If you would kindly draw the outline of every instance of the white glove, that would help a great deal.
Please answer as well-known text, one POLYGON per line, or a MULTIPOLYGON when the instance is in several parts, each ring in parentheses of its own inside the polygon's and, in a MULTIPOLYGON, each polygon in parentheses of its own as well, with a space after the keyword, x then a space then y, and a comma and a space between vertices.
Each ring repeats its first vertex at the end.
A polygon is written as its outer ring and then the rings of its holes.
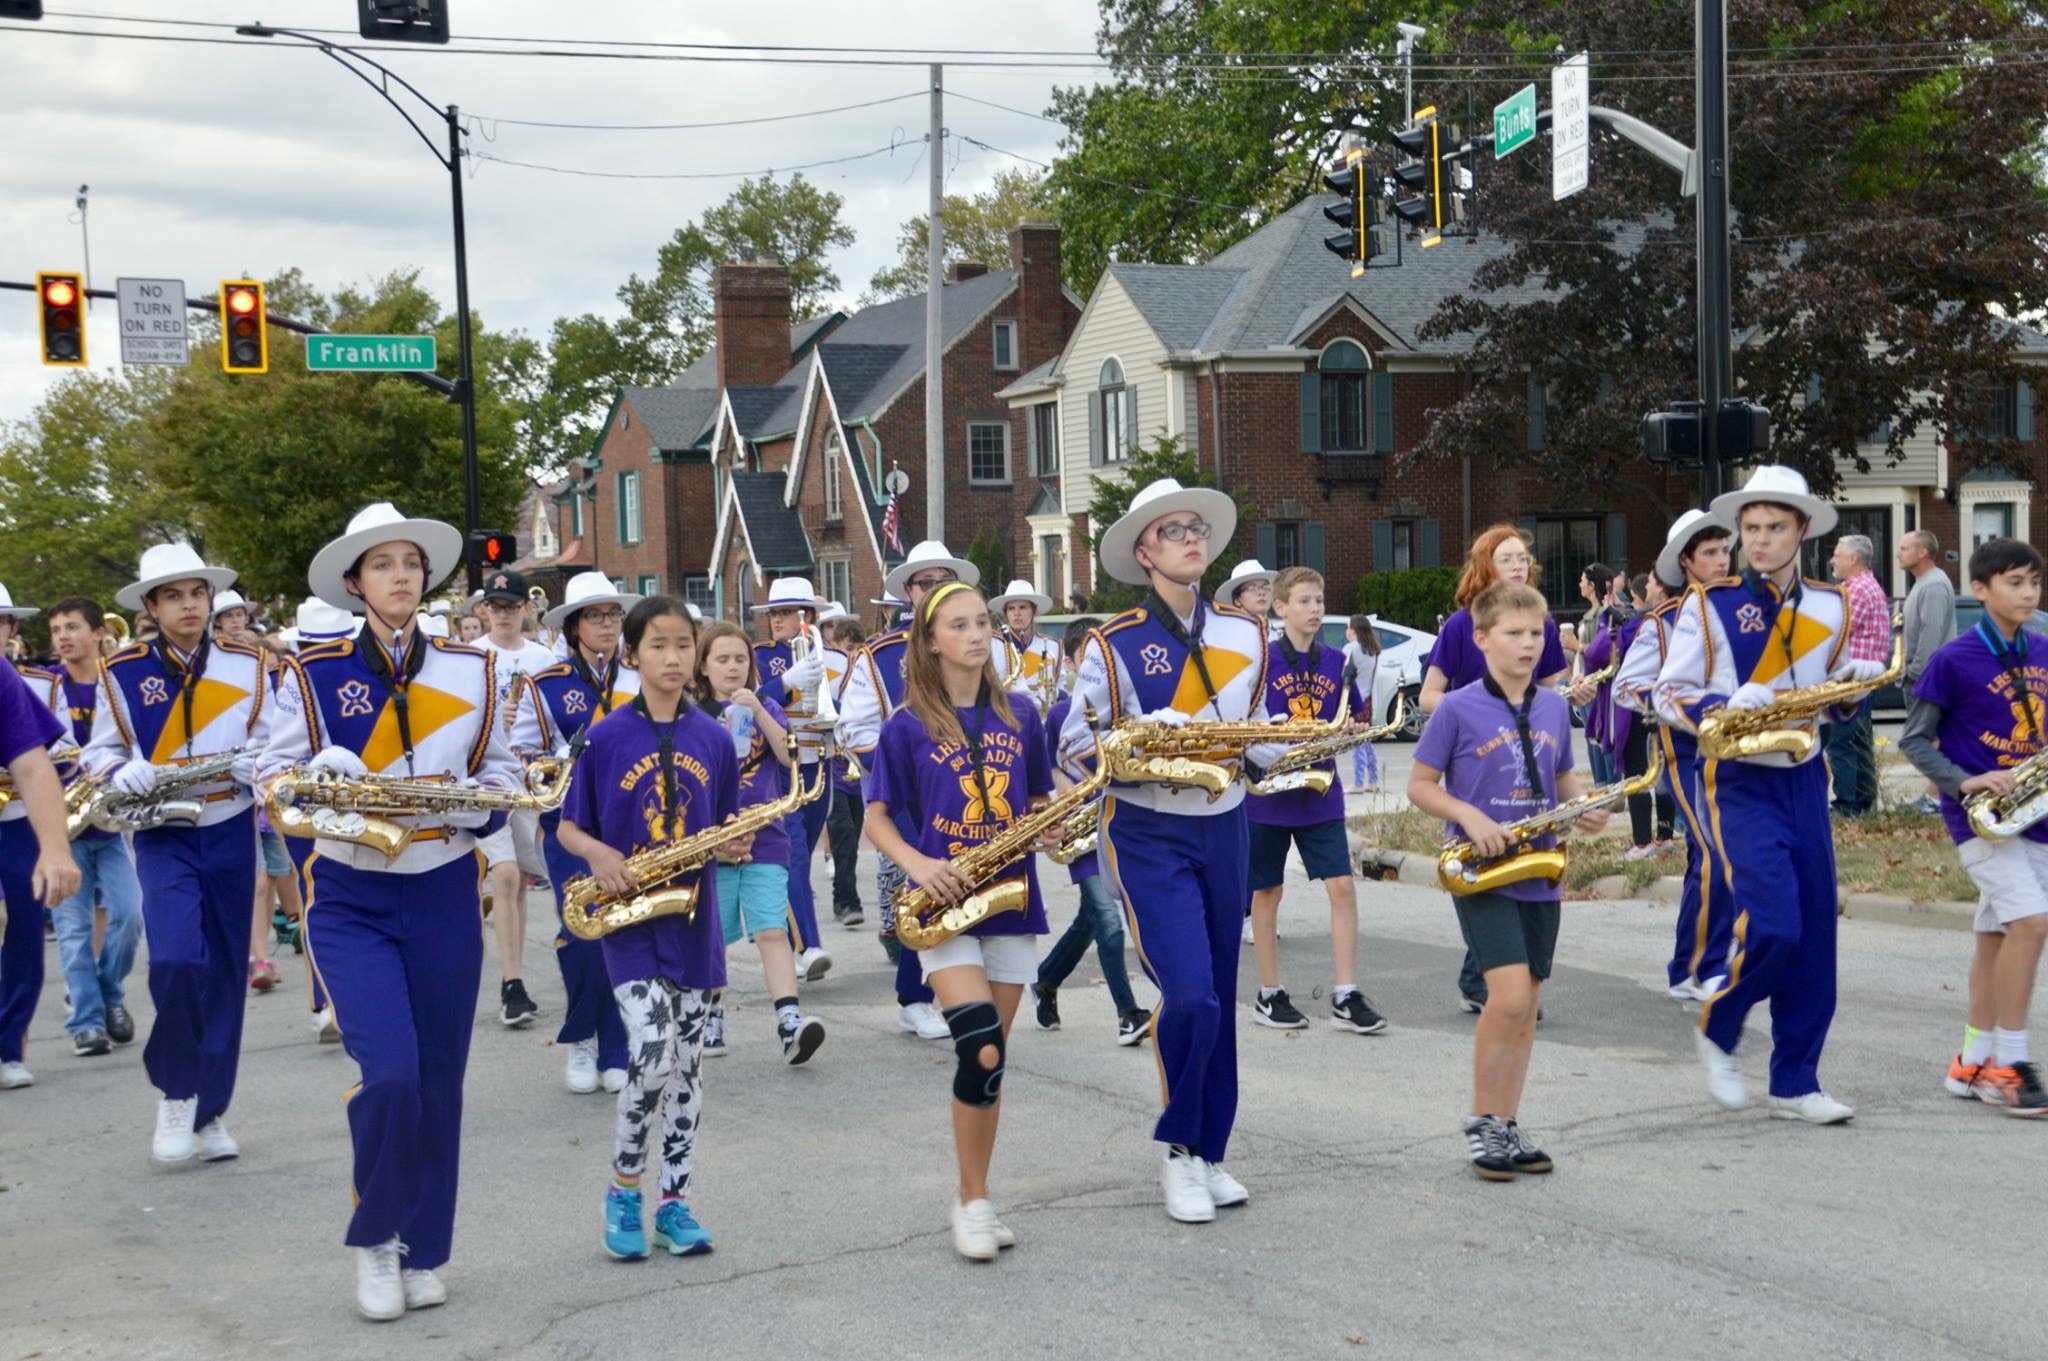
POLYGON ((1830 675, 1829 679, 1837 681, 1848 681, 1860 684, 1871 680, 1883 673, 1887 665, 1881 661, 1852 659, 1842 663, 1830 675))
POLYGON ((1280 760, 1290 749, 1289 744, 1275 743, 1264 743, 1250 746, 1246 752, 1246 759, 1252 765, 1262 769, 1269 768, 1280 760))
POLYGON ((234 782, 243 786, 253 788, 255 781, 255 773, 257 761, 257 753, 251 751, 245 753, 236 760, 231 768, 231 777, 234 782))
POLYGON ((1161 724, 1177 728, 1185 725, 1189 720, 1188 715, 1174 708, 1168 707, 1141 714, 1140 722, 1161 724))
POLYGON ((1751 681, 1741 686, 1729 699, 1726 707, 1732 710, 1751 710, 1765 707, 1775 700, 1777 692, 1772 686, 1751 681))
POLYGON ((359 779, 369 776, 369 769, 357 753, 338 746, 328 746, 315 755, 307 764, 307 769, 329 771, 344 778, 359 779))
POLYGON ((159 768, 146 760, 136 758, 128 761, 117 769, 111 777, 111 784, 122 793, 134 797, 144 796, 153 789, 159 777, 159 768))
POLYGON ((807 694, 816 688, 824 678, 825 671, 823 658, 820 652, 813 650, 802 659, 790 665, 781 676, 786 691, 791 690, 803 691, 807 694))

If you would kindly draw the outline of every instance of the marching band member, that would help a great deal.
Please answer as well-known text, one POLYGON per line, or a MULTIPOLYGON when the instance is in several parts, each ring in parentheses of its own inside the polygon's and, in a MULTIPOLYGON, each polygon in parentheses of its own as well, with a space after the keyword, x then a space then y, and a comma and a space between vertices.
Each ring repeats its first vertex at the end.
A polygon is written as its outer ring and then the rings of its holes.
MULTIPOLYGON (((784 577, 770 583, 767 603, 752 606, 754 614, 766 616, 772 641, 753 649, 762 698, 784 709, 796 724, 792 731, 799 760, 797 773, 812 771, 824 756, 824 733, 804 729, 801 721, 818 716, 818 697, 847 670, 848 658, 830 647, 808 651, 801 661, 794 660, 792 642, 815 628, 822 600, 805 577, 784 577)), ((790 819, 788 907, 793 927, 791 938, 799 947, 797 966, 804 981, 816 980, 829 971, 833 960, 819 938, 810 870, 811 857, 829 816, 830 789, 790 819)))
POLYGON ((1239 562, 1215 593, 1215 604, 1240 609, 1261 623, 1270 636, 1277 636, 1279 629, 1271 616, 1273 597, 1274 573, 1254 558, 1239 562))
MULTIPOLYGON (((875 635, 852 661, 838 699, 839 723, 835 731, 836 746, 865 764, 874 752, 884 723, 904 701, 908 629, 897 628, 875 635)), ((922 541, 886 577, 884 600, 901 600, 914 615, 931 592, 956 580, 977 587, 981 574, 972 563, 953 556, 941 542, 922 541)), ((934 993, 924 979, 917 952, 904 950, 896 955, 900 1029, 925 1040, 944 1040, 952 1030, 933 1008, 934 993)), ((906 882, 903 870, 885 852, 879 855, 877 886, 884 939, 893 942, 893 898, 906 882)), ((906 843, 918 833, 907 817, 899 819, 898 832, 906 843)))
MULTIPOLYGON (((831 772, 833 803, 828 815, 827 834, 833 870, 833 908, 835 919, 850 930, 864 924, 865 914, 858 891, 857 859, 864 809, 857 780, 842 761, 828 758, 831 772)), ((855 617, 833 602, 820 614, 820 625, 836 653, 848 660, 837 677, 827 672, 827 681, 836 696, 844 686, 846 668, 866 643, 865 632, 855 617)))
MULTIPOLYGON (((72 1002, 66 1028, 73 1038, 75 1055, 98 1054, 133 1041, 135 1026, 125 1002, 126 986, 142 936, 141 892, 127 840, 117 833, 89 827, 71 843, 73 857, 81 872, 80 889, 52 912, 59 956, 72 1002), (97 949, 94 944, 95 903, 105 910, 105 933, 97 949)), ((100 645, 105 635, 105 614, 99 603, 80 595, 60 598, 49 610, 48 625, 59 662, 51 705, 81 747, 89 741, 98 700, 100 645)))
MULTIPOLYGON (((1838 897, 1825 764, 1818 740, 1804 758, 1777 752, 1724 760, 1703 756, 1700 777, 1706 827, 1714 842, 1713 864, 1729 897, 1733 937, 1727 983, 1702 1004, 1697 1042, 1709 1093, 1723 1108, 1740 1109, 1750 1100, 1736 1051, 1748 1011, 1760 1001, 1770 1001, 1773 1041, 1769 1084, 1772 1116, 1826 1125, 1850 1120, 1855 1111, 1822 1090, 1817 1068, 1835 1006, 1838 897)), ((1804 477, 1786 466, 1756 468, 1744 488, 1715 498, 1713 513, 1736 526, 1747 568, 1741 577, 1691 588, 1678 613, 1652 698, 1661 719, 1693 733, 1713 711, 1764 709, 1782 693, 1832 680, 1867 681, 1885 670, 1883 658, 1855 656, 1848 631, 1844 588, 1800 577, 1801 542, 1827 534, 1838 521, 1835 507, 1809 493, 1804 477)))
POLYGON ((221 592, 214 600, 210 623, 215 639, 249 642, 254 641, 250 637, 251 610, 247 601, 238 591, 231 589, 221 592))
POLYGON ((208 565, 186 544, 158 544, 143 551, 137 580, 118 591, 115 602, 154 621, 156 637, 121 649, 101 663, 102 686, 84 759, 85 771, 133 797, 144 797, 179 763, 250 747, 231 776, 188 791, 205 805, 197 826, 160 826, 133 833, 155 1017, 144 1052, 145 1068, 161 1093, 152 1156, 163 1164, 185 1162, 198 1151, 209 1161, 235 1158, 240 1150, 221 1119, 233 1096, 239 1056, 257 851, 252 793, 256 752, 267 735, 268 695, 259 650, 241 642, 208 638, 213 596, 237 579, 234 570, 208 565))
MULTIPOLYGON (((929 590, 917 607, 906 646, 903 702, 882 727, 868 774, 866 832, 878 849, 940 903, 954 904, 979 887, 956 870, 952 859, 993 838, 1053 793, 1051 761, 1037 711, 1005 690, 996 666, 988 605, 975 586, 958 580, 929 590), (915 843, 903 834, 901 821, 915 827, 915 843)), ((1036 974, 1036 937, 1048 930, 1032 855, 1020 865, 1029 893, 1024 913, 1003 912, 917 953, 941 1003, 957 1056, 952 1113, 960 1185, 950 1221, 956 1250, 970 1260, 992 1260, 1015 1240, 990 1203, 987 1177, 997 1135, 1005 1046, 1023 987, 1036 974)), ((1058 829, 1049 829, 1036 849, 1055 849, 1058 829)))
MULTIPOLYGON (((1690 732, 1670 724, 1659 724, 1657 732, 1665 757, 1667 776, 1686 828, 1686 867, 1677 921, 1674 953, 1667 970, 1669 994, 1675 999, 1705 1001, 1725 978, 1731 923, 1711 864, 1712 840, 1702 819, 1700 773, 1696 740, 1690 732)), ((1652 692, 1668 652, 1673 621, 1684 599, 1683 589, 1717 582, 1729 576, 1731 526, 1710 512, 1689 509, 1673 524, 1657 560, 1654 582, 1683 584, 1649 612, 1613 681, 1616 700, 1650 720, 1656 719, 1652 692)))
MULTIPOLYGON (((1234 782, 1212 802, 1204 792, 1155 784, 1111 784, 1104 794, 1098 834, 1101 859, 1121 898, 1141 962, 1163 996, 1153 1016, 1164 1103, 1153 1137, 1167 1146, 1161 1180, 1168 1214, 1181 1222, 1212 1222, 1218 1206, 1244 1204, 1249 1193, 1222 1167, 1237 1106, 1235 998, 1241 926, 1247 902, 1247 829, 1242 782, 1234 782)), ((1268 647, 1263 622, 1234 608, 1208 606, 1198 590, 1212 542, 1227 543, 1236 527, 1237 509, 1225 493, 1161 479, 1138 491, 1125 515, 1103 531, 1098 550, 1104 570, 1117 580, 1151 588, 1146 603, 1105 623, 1085 648, 1061 744, 1062 766, 1077 779, 1095 740, 1090 715, 1105 725, 1127 719, 1178 726, 1194 718, 1243 721, 1264 709, 1268 647)), ((1246 753, 1255 765, 1278 759, 1278 745, 1246 753)))
POLYGON ((990 600, 990 606, 1003 620, 1002 638, 1015 656, 1020 668, 1020 689, 1031 697, 1043 716, 1059 697, 1062 654, 1059 640, 1036 631, 1037 616, 1053 607, 1051 598, 1032 589, 1028 581, 1013 579, 1004 592, 990 600))
MULTIPOLYGON (((292 642, 295 654, 307 653, 327 643, 355 638, 361 631, 363 619, 349 611, 328 604, 316 596, 309 596, 296 608, 292 642)), ((341 1036, 332 1007, 314 962, 309 955, 306 962, 308 1004, 316 1037, 321 1044, 339 1044, 341 1036)), ((305 868, 314 851, 314 842, 303 837, 283 837, 285 849, 292 866, 301 904, 301 928, 302 933, 304 905, 310 890, 305 868)), ((280 674, 279 681, 290 674, 288 667, 280 674)))
MULTIPOLYGON (((344 1241, 357 1252, 356 1306, 367 1319, 386 1320, 446 1301, 446 1289, 435 1273, 450 1257, 457 1192, 463 1089, 483 953, 477 832, 493 815, 467 810, 412 817, 414 839, 392 859, 379 848, 323 837, 309 859, 303 928, 309 956, 330 996, 344 1045, 362 1073, 348 1100, 355 1206, 344 1241)), ((415 622, 414 608, 461 560, 462 535, 443 521, 408 517, 382 501, 357 512, 344 533, 317 552, 307 573, 311 588, 325 603, 366 615, 362 636, 310 648, 291 659, 259 773, 266 782, 290 770, 324 771, 341 778, 444 779, 460 786, 513 790, 523 782, 498 720, 491 654, 423 634, 415 622)))
POLYGON ((1946 1090, 2026 1118, 2048 1115, 2048 1095, 2029 1049, 2028 1014, 2044 945, 2048 940, 2048 822, 2035 821, 2016 836, 1994 839, 1976 834, 1962 800, 1979 795, 2011 797, 2020 767, 2048 748, 2043 731, 2048 715, 2048 638, 2028 628, 2041 599, 2042 557, 2030 544, 1997 538, 1978 545, 1968 564, 1971 591, 1986 609, 1976 627, 1938 648, 1916 682, 1900 749, 1940 790, 1943 817, 1965 870, 1980 889, 1963 1048, 1950 1062, 1946 1090))
MULTIPOLYGON (((1544 598, 1528 585, 1498 581, 1469 602, 1474 641, 1487 667, 1480 680, 1442 696, 1416 748, 1407 797, 1423 813, 1443 819, 1451 832, 1472 842, 1480 857, 1499 856, 1506 846, 1501 824, 1540 813, 1585 792, 1573 764, 1570 714, 1563 696, 1535 679, 1550 637, 1544 598)), ((1463 1124, 1470 1163, 1479 1178, 1497 1182, 1552 1171, 1552 1161, 1521 1128, 1518 1117, 1534 1040, 1541 984, 1551 972, 1561 913, 1559 883, 1539 877, 1453 898, 1462 933, 1488 987, 1488 1000, 1474 1031, 1474 1102, 1463 1124)), ((1605 808, 1583 812, 1574 825, 1586 832, 1600 832, 1610 817, 1605 808)))
MULTIPOLYGON (((544 624, 560 629, 567 660, 526 676, 511 732, 511 747, 524 761, 550 754, 574 755, 589 724, 629 704, 639 689, 640 677, 618 650, 625 611, 640 602, 641 596, 618 592, 601 572, 584 572, 568 581, 562 604, 547 611, 544 624)), ((559 927, 554 949, 567 994, 565 1016, 555 1041, 569 1049, 564 1081, 571 1093, 594 1093, 602 1080, 607 1091, 621 1091, 627 1079, 627 1039, 604 967, 604 956, 598 942, 581 940, 559 927)), ((560 844, 558 810, 541 816, 542 845, 559 913, 563 886, 588 868, 560 844)))
MULTIPOLYGON (((625 895, 636 887, 625 861, 631 853, 707 830, 738 812, 739 767, 730 733, 687 698, 695 669, 699 627, 682 600, 656 595, 635 603, 624 625, 625 644, 642 685, 629 702, 588 728, 562 809, 558 832, 565 854, 579 858, 605 892, 625 895)), ((630 1065, 618 1101, 613 1174, 606 1191, 604 1247, 615 1260, 640 1260, 648 1255, 640 1187, 655 1115, 661 1116, 661 1168, 654 1243, 679 1256, 709 1252, 713 1241, 687 1205, 696 1131, 701 1120, 700 1047, 713 993, 727 982, 717 878, 699 873, 695 913, 661 915, 615 930, 596 942, 630 1037, 630 1065)), ((720 851, 744 859, 753 838, 742 835, 720 851)))

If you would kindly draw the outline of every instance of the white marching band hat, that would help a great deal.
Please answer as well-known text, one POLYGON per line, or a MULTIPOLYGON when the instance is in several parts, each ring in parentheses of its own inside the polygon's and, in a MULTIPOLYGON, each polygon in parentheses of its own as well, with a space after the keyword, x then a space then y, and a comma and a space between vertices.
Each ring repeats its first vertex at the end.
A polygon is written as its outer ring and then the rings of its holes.
POLYGON ((818 614, 816 622, 822 624, 841 619, 854 619, 854 615, 836 601, 828 600, 823 606, 818 614))
POLYGON ((215 594, 212 604, 212 614, 214 618, 231 609, 242 609, 253 615, 254 609, 237 590, 229 589, 215 594))
POLYGON ((1733 537, 1732 524, 1717 512, 1689 509, 1674 522, 1667 534, 1667 541, 1655 560, 1655 574, 1668 586, 1685 586, 1687 577, 1679 560, 1690 541, 1705 531, 1716 530, 1733 537))
POLYGON ((1235 605, 1238 591, 1244 586, 1261 580, 1270 587, 1276 574, 1253 558, 1238 563, 1230 575, 1218 588, 1215 595, 1217 603, 1235 605))
POLYGON ((884 582, 885 595, 904 597, 908 581, 920 572, 932 568, 946 568, 952 570, 961 582, 976 587, 980 582, 980 571, 973 563, 953 556, 942 542, 927 539, 917 544, 911 549, 904 562, 888 573, 884 582))
POLYGON ((1104 568, 1113 579, 1142 586, 1150 582, 1149 572, 1136 561, 1135 547, 1144 530, 1163 516, 1181 511, 1193 511, 1212 526, 1211 542, 1219 548, 1228 543, 1236 529, 1237 511, 1234 502, 1223 492, 1209 488, 1184 488, 1173 478, 1163 478, 1138 491, 1128 510, 1103 533, 1098 554, 1104 568))
POLYGON ((423 597, 445 581, 460 561, 463 542, 461 532, 443 521, 403 516, 390 502, 374 502, 351 518, 345 532, 319 550, 308 570, 308 582, 314 594, 331 605, 359 614, 368 610, 365 601, 347 591, 343 577, 366 551, 379 545, 396 541, 413 542, 426 558, 429 571, 420 593, 423 597))
POLYGON ((781 577, 770 584, 767 602, 750 607, 753 614, 763 614, 775 609, 798 608, 817 610, 826 602, 815 591, 810 579, 802 577, 781 577))
POLYGON ((32 617, 40 612, 38 607, 18 606, 13 603, 11 595, 4 584, 0 584, 0 617, 9 617, 18 621, 32 617))
POLYGON ((1041 613, 1051 609, 1053 604, 1051 598, 1036 591, 1029 582, 1022 579, 1013 579, 1002 593, 989 601, 990 608, 999 612, 1012 603, 1028 603, 1041 613))
POLYGON ((1731 526, 1738 524, 1741 512, 1749 504, 1766 503, 1788 506, 1806 517, 1807 523, 1803 538, 1809 540, 1824 536, 1835 528, 1840 515, 1832 504, 1810 493, 1806 479, 1797 470, 1781 465, 1762 465, 1755 469, 1743 487, 1716 497, 1710 509, 1731 526))
POLYGON ((120 589, 114 597, 118 606, 129 611, 142 611, 145 597, 160 586, 178 581, 198 579, 205 582, 213 592, 223 591, 237 580, 238 574, 232 569, 206 564, 189 544, 184 543, 153 544, 142 553, 136 581, 120 589))
POLYGON ((619 591, 607 576, 597 570, 576 574, 566 585, 563 602, 547 611, 541 621, 549 628, 562 628, 570 615, 589 607, 612 604, 627 612, 643 599, 641 595, 619 591))
POLYGON ((450 636, 449 617, 445 614, 421 614, 416 616, 418 629, 421 635, 445 639, 450 636))
POLYGON ((288 631, 296 642, 308 644, 356 636, 363 625, 364 619, 310 595, 297 607, 293 627, 288 631))

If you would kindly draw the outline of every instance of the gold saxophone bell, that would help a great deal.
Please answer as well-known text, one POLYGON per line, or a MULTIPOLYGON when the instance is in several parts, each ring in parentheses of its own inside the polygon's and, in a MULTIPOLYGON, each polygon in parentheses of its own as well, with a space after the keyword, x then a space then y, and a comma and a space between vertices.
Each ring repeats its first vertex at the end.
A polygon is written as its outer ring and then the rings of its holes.
MULTIPOLYGON (((1855 702, 1903 678, 1906 660, 1902 630, 1896 633, 1891 663, 1879 674, 1866 681, 1824 681, 1814 685, 1780 692, 1770 704, 1750 710, 1718 709, 1698 724, 1698 748, 1701 755, 1713 760, 1747 759, 1767 755, 1785 755, 1796 765, 1808 758, 1818 741, 1815 721, 1827 710, 1855 702)), ((1898 631, 1900 622, 1895 616, 1894 627, 1898 631)))
POLYGON ((1501 856, 1485 858, 1468 838, 1449 839, 1438 852, 1438 877, 1441 887, 1458 896, 1498 891, 1506 886, 1539 878, 1555 883, 1561 880, 1567 865, 1567 851, 1561 846, 1538 848, 1530 844, 1539 837, 1562 832, 1582 815, 1649 791, 1662 776, 1664 760, 1661 747, 1652 747, 1648 767, 1639 775, 1605 785, 1539 813, 1505 824, 1502 828, 1509 845, 1501 856))

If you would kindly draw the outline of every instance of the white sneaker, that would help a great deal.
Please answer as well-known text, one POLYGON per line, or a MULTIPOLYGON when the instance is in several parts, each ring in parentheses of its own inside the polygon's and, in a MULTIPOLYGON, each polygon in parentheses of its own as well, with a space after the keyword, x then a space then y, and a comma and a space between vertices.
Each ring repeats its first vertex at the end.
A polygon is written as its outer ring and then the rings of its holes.
POLYGON ((357 1264, 356 1304, 359 1312, 369 1320, 386 1321, 401 1317, 407 1308, 401 1270, 401 1246, 395 1236, 391 1241, 373 1247, 355 1249, 357 1264))
POLYGON ((1726 983, 1726 975, 1716 975, 1707 979, 1696 982, 1694 986, 1694 998, 1704 1003, 1712 998, 1722 990, 1726 983))
POLYGON ((338 1043, 340 1039, 340 1030, 331 1007, 314 1013, 312 1023, 319 1042, 323 1044, 338 1043))
POLYGON ((1698 984, 1693 980, 1689 978, 1667 987, 1667 994, 1672 1000, 1681 1001, 1698 1000, 1698 984))
POLYGON ((152 1158, 161 1163, 172 1164, 185 1162, 192 1158, 196 1150, 194 1125, 197 1097, 180 1100, 161 1099, 152 1144, 152 1158))
POLYGON ((814 981, 822 977, 831 969, 833 961, 829 952, 822 947, 816 947, 799 952, 796 960, 799 976, 803 981, 814 981))
POLYGON ((608 1068, 601 1071, 601 1081, 606 1092, 615 1094, 623 1090, 627 1082, 628 1076, 627 1070, 620 1068, 608 1068))
POLYGON ((1247 1204, 1249 1197, 1248 1190, 1218 1163, 1204 1162, 1206 1185, 1214 1206, 1220 1208, 1247 1204))
POLYGON ((600 1079, 597 1064, 597 1044, 594 1038, 572 1043, 568 1057, 565 1072, 565 1082, 571 1093, 586 1094, 597 1091, 600 1079))
POLYGON ((1815 1091, 1798 1097, 1788 1098, 1774 1096, 1770 1098, 1770 1114, 1772 1118, 1803 1121, 1818 1125, 1832 1125, 1852 1120, 1855 1113, 1853 1108, 1839 1101, 1823 1091, 1815 1091))
POLYGON ((1241 936, 1242 944, 1254 944, 1255 935, 1251 918, 1247 916, 1244 920, 1241 936))
POLYGON ((950 1028, 931 1003, 918 1002, 900 1007, 899 1024, 901 1029, 925 1040, 941 1040, 950 1038, 950 1028))
POLYGON ((1162 1182, 1166 1209, 1171 1218, 1184 1223, 1206 1223, 1215 1220, 1216 1203, 1209 1188, 1207 1164, 1198 1158, 1176 1155, 1169 1151, 1163 1163, 1162 1182))
MULTIPOLYGON (((998 1249, 1010 1249, 1016 1246, 1017 1238, 1014 1232, 998 1217, 993 1219, 993 1230, 998 1249)), ((995 1214, 991 1208, 991 1215, 995 1214)))
POLYGON ((991 1202, 981 1198, 963 1205, 956 1203, 951 1212, 951 1226, 956 1250, 965 1258, 978 1261, 992 1261, 998 1256, 999 1244, 996 1232, 997 1220, 991 1202))
POLYGON ((0 1062, 0 1089, 12 1089, 30 1086, 34 1083, 34 1076, 23 1063, 16 1061, 0 1062))
POLYGON ((227 1130, 221 1118, 217 1117, 197 1131, 197 1135, 204 1161, 218 1161, 238 1158, 240 1150, 238 1143, 227 1130))
POLYGON ((1734 1055, 1724 1051, 1702 1031, 1696 1031, 1696 1046, 1705 1074, 1709 1094, 1716 1103, 1729 1110, 1743 1109, 1750 1105, 1749 1094, 1739 1060, 1734 1055))
POLYGON ((401 1274, 404 1307, 408 1310, 424 1309, 444 1304, 448 1297, 446 1288, 431 1269, 404 1269, 401 1274))

